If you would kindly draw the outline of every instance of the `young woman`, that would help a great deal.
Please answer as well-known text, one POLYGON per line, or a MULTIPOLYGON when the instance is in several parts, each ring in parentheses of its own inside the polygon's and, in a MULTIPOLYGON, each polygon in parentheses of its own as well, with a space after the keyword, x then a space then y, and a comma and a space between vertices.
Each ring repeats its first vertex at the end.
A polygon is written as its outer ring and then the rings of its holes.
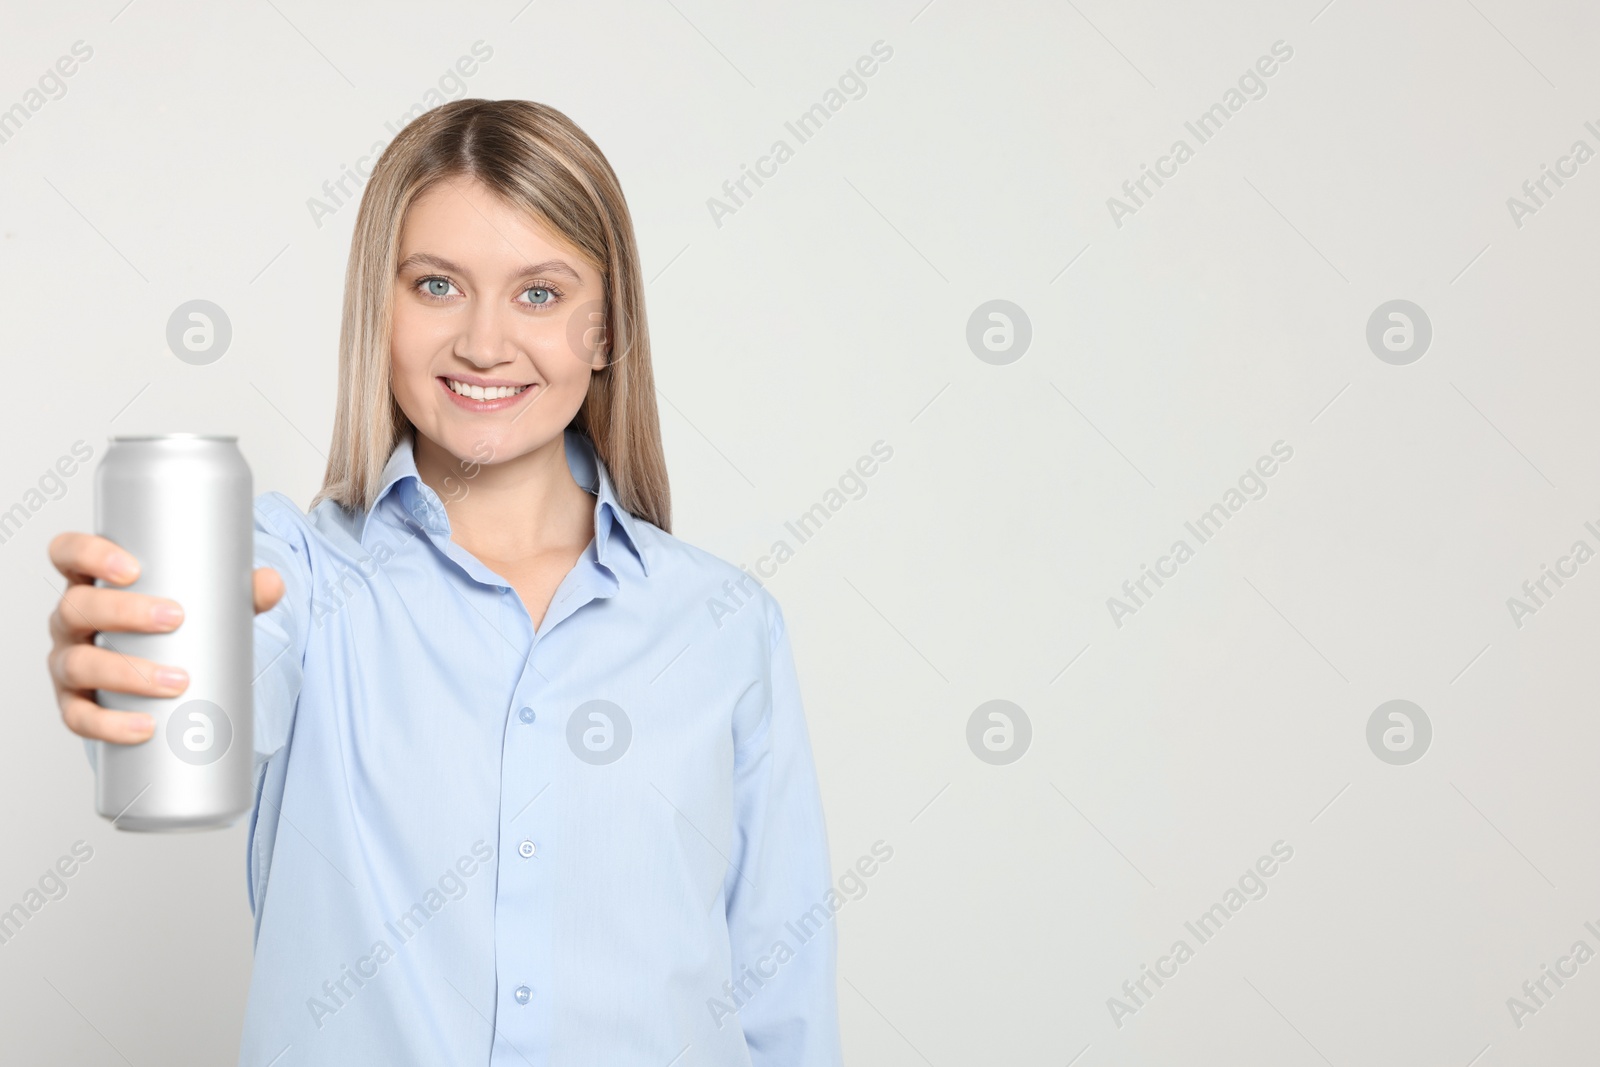
MULTIPOLYGON (((777 602, 742 571, 672 536, 635 235, 620 185, 597 146, 558 110, 524 101, 459 100, 420 116, 383 152, 361 201, 347 273, 334 436, 323 488, 307 516, 279 492, 256 499, 255 804, 249 827, 248 879, 257 937, 240 1064, 554 1064, 665 1067, 839 1063, 826 834, 788 634, 777 602)), ((188 683, 179 666, 134 661, 91 643, 96 631, 164 631, 181 625, 181 605, 92 583, 129 584, 138 563, 105 538, 64 533, 50 552, 70 584, 53 616, 51 665, 66 726, 86 738, 137 744, 152 736, 150 716, 99 708, 94 689, 173 697, 188 683)))

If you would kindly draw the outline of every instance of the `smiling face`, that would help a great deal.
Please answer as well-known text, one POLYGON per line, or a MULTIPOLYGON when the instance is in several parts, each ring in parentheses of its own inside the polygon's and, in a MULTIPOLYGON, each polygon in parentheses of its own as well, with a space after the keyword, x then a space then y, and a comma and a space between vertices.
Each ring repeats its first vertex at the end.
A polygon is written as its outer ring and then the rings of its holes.
POLYGON ((462 463, 497 463, 525 455, 558 438, 580 408, 595 369, 603 364, 605 355, 582 348, 599 333, 592 326, 606 294, 599 270, 543 223, 510 204, 475 179, 454 176, 432 187, 409 206, 400 235, 391 343, 391 387, 399 407, 418 430, 418 458, 433 445, 462 463))

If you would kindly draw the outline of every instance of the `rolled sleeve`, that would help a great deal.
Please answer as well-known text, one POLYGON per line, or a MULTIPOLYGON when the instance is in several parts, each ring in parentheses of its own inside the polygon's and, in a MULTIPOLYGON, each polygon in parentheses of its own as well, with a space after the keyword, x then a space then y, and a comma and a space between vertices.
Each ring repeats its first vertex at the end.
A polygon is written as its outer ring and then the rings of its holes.
POLYGON ((254 632, 254 748, 257 767, 280 751, 287 743, 300 690, 312 591, 312 579, 308 539, 294 503, 280 493, 267 493, 257 498, 254 510, 254 566, 274 568, 285 583, 285 593, 278 605, 256 617, 254 632))
POLYGON ((833 916, 840 899, 832 887, 824 817, 790 641, 781 611, 773 600, 769 628, 770 649, 766 715, 737 746, 734 763, 735 818, 734 869, 729 875, 727 917, 732 955, 732 981, 739 1018, 754 1067, 829 1067, 841 1063, 835 982, 836 934, 833 916))

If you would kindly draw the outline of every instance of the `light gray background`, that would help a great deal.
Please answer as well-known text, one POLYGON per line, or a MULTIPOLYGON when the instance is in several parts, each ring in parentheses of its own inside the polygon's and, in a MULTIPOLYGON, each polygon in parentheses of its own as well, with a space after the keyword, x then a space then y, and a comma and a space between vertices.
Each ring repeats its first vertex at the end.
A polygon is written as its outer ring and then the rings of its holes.
MULTIPOLYGON (((112 0, 65 10, 10 3, 0 44, 0 108, 11 105, 80 38, 95 54, 0 151, 8 416, 0 426, 0 510, 14 504, 74 442, 148 430, 238 433, 258 482, 306 504, 319 484, 334 411, 335 349, 353 203, 317 228, 305 206, 480 39, 493 48, 464 95, 533 98, 563 109, 598 141, 622 177, 642 247, 678 536, 749 564, 880 438, 895 454, 769 584, 789 614, 838 870, 884 839, 895 855, 838 914, 845 1054, 855 1064, 1565 1064, 1594 1049, 1600 963, 1591 961, 1519 1029, 1505 1002, 1599 923, 1594 642, 1600 562, 1590 562, 1519 629, 1505 602, 1599 520, 1592 301, 1600 162, 1593 160, 1518 228, 1505 201, 1600 122, 1599 14, 1582 3, 1459 0, 1167 3, 739 5, 692 0, 589 5, 249 3, 231 6, 112 0), (1116 627, 1105 604, 1281 438, 1295 456, 1136 616, 1116 627), (1160 155, 1278 39, 1295 55, 1136 215, 1115 226, 1105 200, 1160 155), (1136 1015, 1115 1026, 1106 1000, 1156 958, 1280 838, 1295 855, 1136 1015), (706 204, 881 38, 894 56, 752 199, 717 227, 706 204), (1431 750, 1408 767, 1380 762, 1364 740, 1371 711, 1395 697, 1416 701, 1433 721, 1431 750), (1432 319, 1432 348, 1407 367, 1380 362, 1365 344, 1367 316, 1389 299, 1414 300, 1432 319), (212 366, 182 364, 163 340, 171 310, 199 297, 227 310, 234 341, 212 366), (1022 706, 1034 732, 1023 759, 994 767, 967 748, 968 716, 993 698, 1022 706), (992 298, 1024 308, 1034 337, 1021 360, 995 367, 967 348, 968 316, 992 298)), ((54 532, 91 527, 92 473, 82 472, 0 549, 12 701, 0 766, 0 908, 11 906, 80 838, 95 855, 0 953, 7 1063, 232 1063, 250 971, 243 828, 189 837, 120 835, 95 815, 83 746, 61 728, 42 664, 45 618, 60 588, 44 557, 54 532)))

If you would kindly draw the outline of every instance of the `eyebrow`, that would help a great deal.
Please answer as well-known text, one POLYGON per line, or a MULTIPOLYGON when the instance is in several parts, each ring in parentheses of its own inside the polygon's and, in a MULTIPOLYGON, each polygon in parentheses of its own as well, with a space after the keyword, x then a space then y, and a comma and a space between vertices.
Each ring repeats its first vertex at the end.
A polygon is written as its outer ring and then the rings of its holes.
MULTIPOLYGON (((564 274, 577 284, 583 281, 580 274, 563 260, 555 259, 536 264, 530 264, 512 270, 507 277, 509 281, 530 275, 541 274, 564 274)), ((428 253, 415 253, 407 258, 398 265, 397 273, 402 272, 411 267, 421 265, 428 265, 460 275, 465 275, 469 273, 465 268, 443 257, 428 253)))

